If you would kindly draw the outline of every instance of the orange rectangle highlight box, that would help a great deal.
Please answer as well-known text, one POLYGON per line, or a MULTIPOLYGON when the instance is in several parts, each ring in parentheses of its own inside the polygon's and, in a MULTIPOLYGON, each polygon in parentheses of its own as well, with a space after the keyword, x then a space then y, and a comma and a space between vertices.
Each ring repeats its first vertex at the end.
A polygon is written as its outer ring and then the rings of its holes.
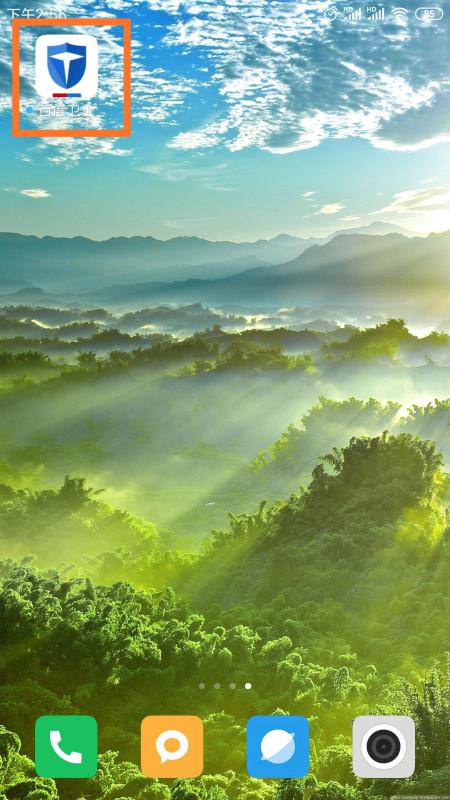
POLYGON ((16 18, 12 20, 12 133, 14 137, 126 137, 131 135, 131 20, 126 18, 95 18, 61 19, 32 19, 16 18), (123 64, 124 68, 123 83, 123 128, 113 129, 21 129, 20 124, 20 31, 23 26, 38 27, 54 27, 123 26, 123 64))

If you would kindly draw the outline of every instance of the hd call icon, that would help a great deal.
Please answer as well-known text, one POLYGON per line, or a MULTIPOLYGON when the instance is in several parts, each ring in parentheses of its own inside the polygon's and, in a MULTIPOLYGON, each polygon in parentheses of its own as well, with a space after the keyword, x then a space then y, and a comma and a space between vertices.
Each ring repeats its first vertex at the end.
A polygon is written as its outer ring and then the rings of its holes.
POLYGON ((45 778, 89 778, 94 776, 97 770, 98 744, 97 722, 94 717, 83 715, 67 715, 51 716, 40 716, 35 722, 35 761, 36 771, 39 776, 45 778))

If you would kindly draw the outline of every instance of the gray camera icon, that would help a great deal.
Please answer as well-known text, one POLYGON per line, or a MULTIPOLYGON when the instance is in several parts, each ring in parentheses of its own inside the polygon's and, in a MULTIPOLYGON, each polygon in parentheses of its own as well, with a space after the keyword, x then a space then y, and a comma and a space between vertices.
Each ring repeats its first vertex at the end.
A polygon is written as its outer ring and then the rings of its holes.
POLYGON ((396 716, 361 716, 356 718, 353 723, 353 771, 356 776, 364 778, 406 778, 414 775, 415 765, 415 724, 412 718, 405 716, 396 716))

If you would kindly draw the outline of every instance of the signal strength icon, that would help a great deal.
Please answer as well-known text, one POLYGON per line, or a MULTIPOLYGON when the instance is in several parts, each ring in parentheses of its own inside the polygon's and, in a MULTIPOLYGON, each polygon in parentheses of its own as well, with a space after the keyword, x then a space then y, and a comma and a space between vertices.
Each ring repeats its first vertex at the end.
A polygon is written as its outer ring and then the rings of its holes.
POLYGON ((371 21, 383 21, 385 18, 385 11, 384 6, 378 5, 371 6, 366 6, 366 18, 371 21))
POLYGON ((362 8, 356 8, 352 6, 345 6, 344 9, 344 16, 346 20, 354 21, 358 21, 362 19, 362 8))
POLYGON ((397 7, 393 9, 392 8, 391 15, 394 19, 400 23, 405 22, 406 22, 408 17, 408 13, 409 13, 407 9, 402 7, 397 7))

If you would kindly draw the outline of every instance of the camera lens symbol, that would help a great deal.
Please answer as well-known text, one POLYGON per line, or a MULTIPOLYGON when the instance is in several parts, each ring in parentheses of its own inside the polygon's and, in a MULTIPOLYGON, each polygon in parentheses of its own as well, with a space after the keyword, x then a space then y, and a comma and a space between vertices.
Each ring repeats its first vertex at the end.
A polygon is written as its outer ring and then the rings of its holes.
POLYGON ((379 769, 391 769, 401 763, 406 754, 407 747, 405 737, 401 731, 393 726, 384 724, 372 727, 365 734, 362 739, 361 744, 362 754, 367 763, 379 769))

